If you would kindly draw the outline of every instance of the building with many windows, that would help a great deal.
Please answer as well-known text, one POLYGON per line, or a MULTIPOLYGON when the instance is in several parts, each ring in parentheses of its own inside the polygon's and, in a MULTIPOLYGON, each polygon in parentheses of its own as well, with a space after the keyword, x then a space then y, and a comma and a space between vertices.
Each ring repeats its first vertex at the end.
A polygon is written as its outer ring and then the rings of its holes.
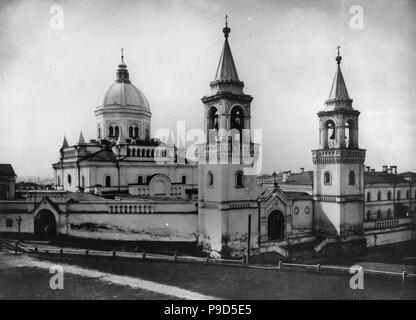
MULTIPOLYGON (((0 232, 21 232, 34 234, 39 237, 50 237, 58 234, 81 238, 135 241, 174 241, 194 243, 213 256, 228 255, 240 256, 247 254, 248 248, 255 254, 272 251, 284 256, 292 255, 296 247, 315 252, 338 247, 357 248, 415 240, 415 205, 416 201, 415 174, 411 172, 397 174, 397 167, 385 167, 379 172, 364 166, 366 151, 359 146, 359 111, 353 108, 341 70, 341 57, 338 50, 336 70, 329 97, 318 114, 319 147, 312 151, 313 171, 285 172, 257 177, 254 167, 258 158, 259 146, 253 141, 251 119, 256 110, 252 96, 244 92, 244 82, 240 80, 229 42, 230 29, 227 24, 223 30, 225 39, 214 81, 210 82, 210 93, 202 98, 202 110, 206 140, 198 146, 198 164, 186 159, 184 150, 151 138, 151 113, 149 104, 143 93, 132 84, 123 55, 116 74, 116 80, 107 91, 101 105, 94 111, 96 119, 96 138, 87 141, 81 133, 77 143, 71 144, 64 138, 58 161, 53 164, 56 186, 55 190, 36 190, 25 193, 23 198, 13 199, 11 185, 0 201, 0 232)), ((16 177, 7 175, 7 184, 16 177)))

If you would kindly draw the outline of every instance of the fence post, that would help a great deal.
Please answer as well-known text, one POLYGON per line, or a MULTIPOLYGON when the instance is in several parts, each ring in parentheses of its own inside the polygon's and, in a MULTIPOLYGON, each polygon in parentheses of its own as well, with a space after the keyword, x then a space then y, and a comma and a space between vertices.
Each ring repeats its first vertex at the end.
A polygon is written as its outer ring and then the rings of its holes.
POLYGON ((38 253, 38 247, 35 247, 34 249, 35 253, 38 253))
POLYGON ((279 259, 278 266, 279 270, 281 270, 281 266, 282 268, 281 263, 281 262, 279 259))
POLYGON ((406 281, 406 277, 407 273, 406 271, 403 271, 402 276, 402 281, 403 285, 404 285, 406 281))
POLYGON ((89 250, 87 249, 86 248, 85 255, 87 256, 89 254, 89 250))
POLYGON ((60 248, 60 253, 61 257, 63 254, 63 250, 64 249, 60 248))
POLYGON ((174 257, 174 261, 177 262, 177 252, 175 251, 174 257))
POLYGON ((144 250, 142 254, 143 260, 147 259, 146 258, 146 254, 144 250))
POLYGON ((116 252, 114 249, 112 253, 113 260, 115 260, 116 256, 116 252))
POLYGON ((209 257, 206 257, 206 263, 209 264, 209 257))
POLYGON ((319 264, 317 264, 316 269, 317 267, 317 272, 320 273, 321 265, 319 264))
POLYGON ((15 246, 15 255, 17 255, 18 247, 18 241, 16 241, 15 246))

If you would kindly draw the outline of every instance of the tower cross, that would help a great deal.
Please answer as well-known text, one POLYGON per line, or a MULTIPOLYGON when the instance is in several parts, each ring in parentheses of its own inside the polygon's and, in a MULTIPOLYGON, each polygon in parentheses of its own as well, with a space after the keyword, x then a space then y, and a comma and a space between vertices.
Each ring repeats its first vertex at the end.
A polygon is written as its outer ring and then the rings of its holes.
POLYGON ((121 47, 121 60, 123 64, 124 62, 124 49, 125 48, 121 47))
POLYGON ((226 13, 225 18, 225 26, 228 27, 228 16, 226 13))
POLYGON ((336 49, 337 49, 337 55, 336 60, 338 65, 340 65, 340 63, 342 59, 342 57, 340 55, 340 46, 338 45, 336 49))

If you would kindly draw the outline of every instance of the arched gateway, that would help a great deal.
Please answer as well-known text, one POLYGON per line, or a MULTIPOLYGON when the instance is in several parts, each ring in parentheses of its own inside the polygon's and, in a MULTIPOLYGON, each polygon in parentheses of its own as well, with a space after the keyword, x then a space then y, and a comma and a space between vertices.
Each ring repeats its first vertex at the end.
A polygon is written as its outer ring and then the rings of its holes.
POLYGON ((44 209, 43 209, 36 215, 34 223, 34 231, 36 236, 43 238, 48 238, 53 237, 56 235, 57 231, 56 229, 57 225, 56 220, 54 215, 51 211, 44 209))
POLYGON ((269 240, 280 240, 284 239, 284 217, 281 211, 277 210, 273 210, 269 215, 268 218, 268 236, 269 240))

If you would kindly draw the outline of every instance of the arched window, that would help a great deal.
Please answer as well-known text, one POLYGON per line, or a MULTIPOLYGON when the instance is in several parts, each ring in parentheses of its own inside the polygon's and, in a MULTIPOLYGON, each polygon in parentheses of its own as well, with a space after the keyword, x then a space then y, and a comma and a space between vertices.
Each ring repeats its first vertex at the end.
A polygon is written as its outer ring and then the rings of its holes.
POLYGON ((135 157, 136 155, 136 149, 132 149, 132 156, 135 157))
POLYGON ((382 218, 381 214, 381 210, 378 210, 377 213, 377 220, 381 220, 382 218))
POLYGON ((114 136, 114 130, 113 126, 110 126, 109 129, 109 136, 112 137, 114 136))
POLYGON ((377 200, 380 201, 381 201, 381 191, 378 191, 377 196, 377 200))
POLYGON ((139 129, 140 128, 136 127, 134 129, 134 137, 137 138, 138 138, 139 134, 139 129))
POLYGON ((143 178, 144 177, 140 176, 138 178, 138 184, 143 184, 143 178))
POLYGON ((81 187, 85 187, 85 178, 83 175, 81 178, 81 187))
POLYGON ((392 218, 391 211, 391 209, 388 209, 387 212, 387 218, 390 218, 388 219, 392 218))
POLYGON ((98 126, 98 138, 101 139, 102 138, 101 135, 101 128, 102 127, 98 126))
POLYGON ((132 139, 133 135, 133 127, 129 127, 129 137, 131 137, 132 139))
POLYGON ((150 157, 150 149, 147 149, 146 156, 149 157, 150 157))
POLYGON ((329 120, 325 123, 324 128, 324 148, 330 148, 334 147, 334 143, 336 138, 335 132, 336 130, 334 121, 330 120, 329 120))
POLYGON ((367 194, 367 202, 370 202, 371 200, 371 194, 369 191, 367 194))
POLYGON ((207 178, 207 182, 208 186, 213 186, 214 182, 214 177, 212 172, 208 172, 207 178))
POLYGON ((186 176, 184 176, 186 175, 182 176, 182 184, 186 184, 186 176))
POLYGON ((326 171, 324 174, 324 184, 327 185, 331 185, 331 175, 329 171, 326 171))
POLYGON ((371 212, 369 209, 366 214, 366 220, 369 221, 371 220, 371 212))
POLYGON ((115 137, 118 137, 119 135, 119 128, 117 125, 115 128, 115 137))
POLYGON ((399 189, 397 192, 397 200, 401 200, 401 192, 399 189))
POLYGON ((145 157, 146 150, 144 149, 142 149, 142 157, 145 157))
POLYGON ((388 191, 387 196, 387 200, 391 200, 392 196, 392 195, 391 191, 388 191))
POLYGON ((230 121, 231 119, 230 125, 230 129, 236 129, 240 131, 241 134, 241 130, 244 129, 244 111, 241 107, 237 106, 233 108, 231 112, 231 116, 230 121))
POLYGON ((345 131, 345 144, 347 148, 353 148, 355 147, 354 142, 354 133, 353 135, 355 128, 354 121, 350 119, 346 122, 345 131))
POLYGON ((406 199, 409 199, 410 197, 410 192, 408 189, 406 192, 406 199))
POLYGON ((218 131, 218 110, 216 107, 212 107, 209 109, 208 116, 208 130, 212 130, 213 129, 218 131))
POLYGON ((151 176, 147 176, 146 179, 146 183, 149 184, 151 179, 151 176))
POLYGON ((350 171, 349 174, 349 185, 355 185, 355 173, 354 171, 350 171))
POLYGON ((243 172, 241 171, 237 171, 235 175, 235 187, 238 188, 242 188, 243 186, 243 172))
POLYGON ((155 153, 155 151, 153 148, 151 152, 151 157, 154 157, 155 153))
POLYGON ((68 174, 67 177, 67 181, 70 186, 72 182, 72 178, 70 174, 68 174))
POLYGON ((127 152, 127 156, 130 156, 131 155, 131 151, 128 147, 127 152))
POLYGON ((106 176, 105 179, 105 186, 107 187, 111 187, 111 176, 106 176))
POLYGON ((61 185, 61 181, 60 176, 58 176, 57 183, 58 187, 59 186, 61 185))

